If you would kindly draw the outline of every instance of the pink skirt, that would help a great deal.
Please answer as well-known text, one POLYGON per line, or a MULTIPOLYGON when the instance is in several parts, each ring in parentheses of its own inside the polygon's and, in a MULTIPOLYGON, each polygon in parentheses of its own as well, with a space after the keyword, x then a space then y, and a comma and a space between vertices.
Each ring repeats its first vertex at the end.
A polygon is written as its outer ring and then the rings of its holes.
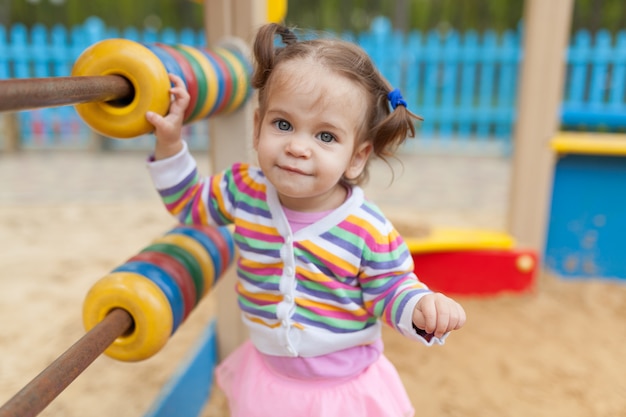
POLYGON ((262 357, 249 341, 241 346, 221 363, 216 370, 217 383, 224 392, 229 402, 231 417, 344 417, 348 416, 371 417, 414 417, 414 410, 395 368, 383 355, 362 373, 351 380, 336 380, 332 379, 314 380, 295 379, 278 374, 266 365, 262 357))

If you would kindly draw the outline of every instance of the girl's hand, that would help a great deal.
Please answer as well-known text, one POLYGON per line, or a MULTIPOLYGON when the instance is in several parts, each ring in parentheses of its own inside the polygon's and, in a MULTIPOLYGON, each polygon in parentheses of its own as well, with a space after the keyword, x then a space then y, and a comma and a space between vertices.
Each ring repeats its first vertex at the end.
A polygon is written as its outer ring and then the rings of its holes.
POLYGON ((413 322, 417 328, 421 329, 430 334, 434 334, 435 337, 440 338, 447 332, 461 328, 465 324, 466 318, 466 314, 462 306, 452 299, 440 293, 433 293, 424 296, 420 299, 415 308, 413 314, 413 322))
POLYGON ((155 127, 156 143, 154 155, 155 160, 164 159, 172 156, 179 152, 182 148, 182 128, 185 110, 189 104, 190 98, 182 79, 174 74, 169 74, 169 78, 174 85, 170 90, 172 98, 168 114, 164 117, 152 112, 147 112, 146 119, 155 127))

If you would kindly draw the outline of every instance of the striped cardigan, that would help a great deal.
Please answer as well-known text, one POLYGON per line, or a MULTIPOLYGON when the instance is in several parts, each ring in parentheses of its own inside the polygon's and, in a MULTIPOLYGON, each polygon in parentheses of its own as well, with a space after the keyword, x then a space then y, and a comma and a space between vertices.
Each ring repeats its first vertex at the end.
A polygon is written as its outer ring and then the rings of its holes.
POLYGON ((222 225, 234 223, 234 239, 239 249, 237 293, 243 320, 250 331, 251 340, 261 352, 272 355, 311 357, 371 342, 380 338, 381 320, 408 337, 430 344, 444 342, 436 338, 425 339, 412 328, 412 312, 419 299, 431 291, 414 276, 412 258, 402 238, 374 204, 365 199, 361 188, 354 187, 350 196, 341 206, 319 221, 293 233, 283 212, 276 191, 258 168, 245 164, 237 164, 215 176, 204 178, 199 175, 195 161, 186 147, 179 154, 167 159, 148 163, 150 174, 168 210, 183 223, 222 225))

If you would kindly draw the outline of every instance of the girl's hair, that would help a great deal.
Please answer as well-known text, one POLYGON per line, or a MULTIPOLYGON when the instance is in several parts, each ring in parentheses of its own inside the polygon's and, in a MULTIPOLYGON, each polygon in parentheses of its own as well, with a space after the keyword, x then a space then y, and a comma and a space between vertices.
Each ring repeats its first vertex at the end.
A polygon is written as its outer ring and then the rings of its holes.
MULTIPOLYGON (((361 86, 368 99, 367 112, 364 119, 366 123, 359 129, 357 141, 371 141, 374 154, 384 160, 394 154, 398 146, 402 144, 406 138, 415 136, 414 120, 422 120, 403 105, 399 105, 391 112, 387 95, 393 90, 391 86, 375 67, 367 53, 355 44, 337 39, 317 39, 300 41, 290 29, 282 25, 271 23, 261 27, 256 36, 253 49, 256 64, 252 80, 252 87, 258 90, 259 110, 263 115, 267 102, 267 91, 272 79, 272 73, 281 63, 297 59, 312 58, 327 68, 352 80, 361 86), (274 40, 278 34, 284 46, 277 47, 274 40)), ((368 175, 367 165, 362 174, 351 182, 357 184, 365 182, 368 175)))

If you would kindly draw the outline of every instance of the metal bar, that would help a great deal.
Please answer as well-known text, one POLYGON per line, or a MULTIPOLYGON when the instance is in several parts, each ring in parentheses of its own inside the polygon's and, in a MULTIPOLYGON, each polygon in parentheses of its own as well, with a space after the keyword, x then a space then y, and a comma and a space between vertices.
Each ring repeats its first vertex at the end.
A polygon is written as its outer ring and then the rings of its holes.
POLYGON ((126 78, 118 75, 108 75, 104 76, 80 76, 0 80, 0 112, 7 111, 16 111, 46 107, 70 105, 88 102, 120 100, 125 99, 130 100, 134 93, 132 85, 126 78))
POLYGON ((99 323, 72 346, 0 408, 0 417, 33 417, 38 414, 48 405, 79 375, 119 337, 131 328, 133 324, 132 316, 126 311, 121 309, 114 309, 99 323))

